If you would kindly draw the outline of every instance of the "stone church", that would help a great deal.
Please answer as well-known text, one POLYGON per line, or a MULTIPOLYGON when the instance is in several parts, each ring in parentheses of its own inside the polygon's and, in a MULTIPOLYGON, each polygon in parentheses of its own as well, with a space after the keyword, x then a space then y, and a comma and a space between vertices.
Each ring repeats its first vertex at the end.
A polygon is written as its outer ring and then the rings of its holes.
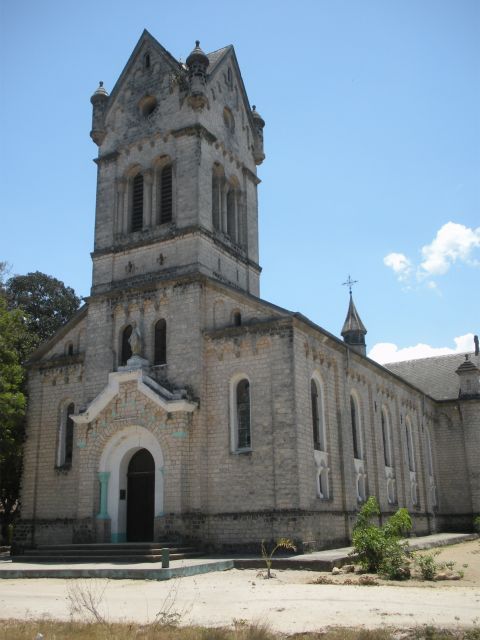
POLYGON ((182 538, 210 550, 258 550, 260 541, 288 535, 304 550, 345 544, 362 501, 375 494, 385 518, 402 505, 412 513, 416 534, 448 529, 468 530, 480 508, 480 396, 478 343, 474 353, 381 366, 366 357, 365 329, 351 297, 340 340, 302 315, 277 307, 259 297, 258 179, 256 167, 264 161, 263 119, 249 101, 232 45, 206 55, 197 43, 184 64, 178 61, 145 30, 110 95, 101 83, 91 98, 93 113, 92 138, 99 149, 92 289, 86 304, 30 361, 28 427, 25 452, 21 518, 15 530, 18 547, 50 543, 152 541, 182 538))

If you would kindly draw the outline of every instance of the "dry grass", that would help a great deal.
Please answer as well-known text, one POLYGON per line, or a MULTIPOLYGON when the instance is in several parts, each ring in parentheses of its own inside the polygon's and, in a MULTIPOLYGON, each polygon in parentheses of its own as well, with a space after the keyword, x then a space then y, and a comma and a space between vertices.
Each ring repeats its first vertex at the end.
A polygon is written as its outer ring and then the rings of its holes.
POLYGON ((290 635, 273 632, 261 624, 248 624, 239 620, 230 628, 181 627, 175 626, 152 624, 146 625, 92 622, 62 622, 44 619, 36 621, 3 620, 0 629, 0 640, 34 640, 43 636, 43 640, 218 640, 391 640, 480 640, 480 628, 449 630, 436 629, 432 627, 422 627, 405 630, 380 629, 374 630, 343 628, 334 628, 323 632, 303 633, 290 635))

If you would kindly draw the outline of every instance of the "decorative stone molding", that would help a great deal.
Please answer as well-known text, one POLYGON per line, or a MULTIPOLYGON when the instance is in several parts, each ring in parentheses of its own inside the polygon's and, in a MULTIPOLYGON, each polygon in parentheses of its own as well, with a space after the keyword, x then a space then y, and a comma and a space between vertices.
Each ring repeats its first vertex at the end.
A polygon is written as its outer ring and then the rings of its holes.
POLYGON ((181 395, 186 392, 178 391, 172 393, 147 376, 143 370, 138 369, 131 371, 125 371, 113 372, 109 374, 108 384, 105 388, 90 404, 86 410, 78 415, 72 416, 72 420, 77 424, 87 424, 95 420, 102 410, 106 408, 111 401, 119 394, 120 384, 132 381, 137 382, 137 389, 157 406, 169 413, 181 411, 192 412, 198 407, 197 403, 186 399, 181 395))

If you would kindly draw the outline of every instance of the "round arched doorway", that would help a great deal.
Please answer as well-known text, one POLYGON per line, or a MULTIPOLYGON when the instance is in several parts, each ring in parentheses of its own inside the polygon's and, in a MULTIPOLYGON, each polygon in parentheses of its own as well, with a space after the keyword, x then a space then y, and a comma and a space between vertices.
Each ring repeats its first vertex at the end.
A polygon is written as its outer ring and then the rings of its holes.
POLYGON ((127 476, 127 542, 153 541, 154 519, 155 481, 155 464, 154 459, 149 451, 144 448, 137 451, 132 457, 128 465, 127 476))

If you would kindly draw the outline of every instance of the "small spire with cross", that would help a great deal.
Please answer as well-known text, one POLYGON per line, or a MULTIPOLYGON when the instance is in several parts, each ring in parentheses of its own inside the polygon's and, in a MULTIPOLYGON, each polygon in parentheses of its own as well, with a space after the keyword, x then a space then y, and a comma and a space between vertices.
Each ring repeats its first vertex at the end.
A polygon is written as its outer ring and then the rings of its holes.
POLYGON ((360 281, 356 280, 352 280, 351 276, 349 274, 346 282, 342 283, 342 286, 347 286, 349 287, 349 291, 350 297, 352 294, 352 287, 360 281))

